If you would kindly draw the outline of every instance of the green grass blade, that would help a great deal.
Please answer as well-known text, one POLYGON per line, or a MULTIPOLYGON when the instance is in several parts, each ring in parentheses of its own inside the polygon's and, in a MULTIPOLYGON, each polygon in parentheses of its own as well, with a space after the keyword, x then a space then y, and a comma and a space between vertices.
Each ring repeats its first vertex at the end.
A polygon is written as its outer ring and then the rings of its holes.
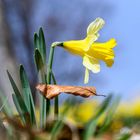
POLYGON ((22 87, 23 95, 22 93, 23 97, 23 98, 25 102, 27 108, 28 108, 31 119, 32 124, 36 124, 35 111, 35 106, 32 95, 28 79, 25 71, 23 65, 20 65, 20 78, 22 87))
POLYGON ((35 63, 38 71, 42 69, 44 66, 43 60, 41 55, 38 49, 35 49, 34 56, 35 63))
POLYGON ((24 113, 21 108, 18 100, 15 94, 12 94, 13 101, 17 110, 18 114, 19 112, 19 116, 20 116, 23 123, 25 126, 26 123, 24 115, 24 113))
POLYGON ((109 95, 100 106, 95 116, 93 116, 89 122, 87 124, 85 128, 86 128, 83 136, 83 140, 88 140, 92 137, 96 130, 97 124, 97 122, 98 118, 103 114, 101 113, 105 113, 104 112, 108 106, 112 97, 112 95, 109 95))
POLYGON ((104 101, 100 106, 100 108, 95 117, 96 118, 98 118, 105 110, 108 106, 112 98, 112 94, 110 94, 104 101))
MULTIPOLYGON (((59 97, 57 95, 54 100, 54 113, 57 117, 59 113, 59 97)), ((51 70, 51 74, 53 82, 56 86, 57 83, 55 77, 52 71, 51 70)))
POLYGON ((44 128, 46 123, 46 116, 47 118, 46 113, 46 101, 44 97, 40 94, 39 96, 40 104, 40 124, 41 128, 44 128))
MULTIPOLYGON (((34 57, 37 69, 39 73, 39 81, 43 83, 46 83, 46 77, 45 73, 43 60, 41 55, 38 49, 35 49, 35 52, 34 57)), ((45 126, 46 120, 46 99, 40 94, 39 93, 40 108, 40 126, 41 128, 45 126)))
POLYGON ((100 130, 99 128, 98 135, 99 135, 105 132, 110 126, 113 120, 114 114, 117 109, 120 99, 120 97, 119 97, 114 100, 116 101, 113 101, 108 111, 107 112, 107 113, 102 126, 100 130))
MULTIPOLYGON (((53 61, 54 53, 54 47, 52 47, 51 46, 50 51, 48 63, 47 67, 48 65, 47 70, 47 84, 51 84, 51 76, 52 74, 51 73, 53 61)), ((51 100, 47 99, 47 111, 46 109, 47 116, 49 114, 50 110, 50 101, 51 100)))
POLYGON ((64 125, 64 119, 69 110, 74 104, 72 104, 72 100, 67 100, 65 103, 65 107, 62 112, 60 117, 58 117, 56 122, 53 127, 51 131, 51 140, 55 140, 55 139, 62 129, 64 125))
MULTIPOLYGON (((29 113, 24 101, 23 98, 20 93, 12 77, 8 71, 7 69, 7 73, 10 81, 13 89, 16 97, 16 102, 18 102, 19 105, 22 111, 25 115, 24 116, 27 124, 28 122, 29 124, 29 116, 28 118, 29 114, 29 113)), ((14 100, 15 98, 15 97, 13 98, 14 100)))
MULTIPOLYGON (((7 69, 7 71, 8 77, 11 83, 11 85, 16 95, 20 97, 21 95, 13 79, 11 75, 8 71, 7 69)), ((22 97, 21 96, 21 98, 22 98, 22 97)))
POLYGON ((3 95, 2 92, 0 92, 0 101, 2 104, 3 105, 4 105, 2 109, 3 112, 6 116, 11 117, 13 116, 13 114, 12 110, 8 101, 8 97, 5 97, 4 93, 3 95))
POLYGON ((94 118, 90 125, 86 126, 85 128, 84 137, 83 135, 83 140, 88 140, 92 137, 96 130, 97 124, 97 117, 96 119, 94 118))
POLYGON ((21 108, 26 112, 28 112, 28 110, 23 99, 23 98, 20 93, 12 77, 8 71, 7 72, 8 76, 10 81, 15 94, 16 95, 21 108))
MULTIPOLYGON (((46 83, 50 84, 47 80, 48 74, 46 74, 46 68, 45 70, 46 66, 46 46, 45 39, 42 27, 39 29, 39 42, 40 44, 39 51, 42 57, 42 59, 44 63, 44 70, 41 71, 42 82, 48 84, 46 83)), ((46 116, 44 113, 45 117, 49 115, 50 109, 50 100, 49 99, 45 99, 44 103, 45 101, 46 103, 46 116)))
POLYGON ((52 133, 51 136, 51 140, 55 140, 55 139, 62 129, 64 125, 63 122, 63 118, 61 118, 61 119, 56 121, 56 123, 55 123, 51 133, 52 133))
POLYGON ((45 63, 44 65, 42 57, 38 49, 35 49, 34 59, 35 61, 36 67, 39 73, 39 81, 43 83, 46 83, 46 78, 45 67, 45 63))
POLYGON ((40 48, 39 46, 40 49, 39 50, 42 56, 44 63, 46 62, 46 46, 45 39, 42 27, 40 27, 39 32, 39 40, 40 48))
MULTIPOLYGON (((46 84, 47 82, 46 67, 46 46, 43 30, 41 27, 39 30, 39 37, 35 32, 34 39, 35 48, 34 57, 37 69, 39 73, 39 82, 44 83, 46 84)), ((41 95, 39 95, 40 105, 40 123, 41 127, 44 127, 46 123, 46 119, 47 115, 50 105, 50 100, 47 99, 47 100, 41 95)))
POLYGON ((129 133, 125 134, 124 134, 120 136, 117 140, 130 140, 131 134, 129 133))
POLYGON ((51 47, 50 50, 49 58, 48 62, 47 73, 47 83, 50 84, 51 84, 51 77, 52 73, 51 75, 53 61, 54 53, 54 47, 51 47))
POLYGON ((51 74, 53 82, 55 85, 57 84, 54 74, 51 69, 51 74))
POLYGON ((21 83, 23 94, 22 93, 23 99, 24 100, 26 107, 28 108, 29 114, 31 109, 30 104, 30 99, 29 94, 31 94, 31 93, 28 81, 27 82, 27 77, 25 73, 24 69, 22 65, 21 64, 19 69, 20 73, 20 77, 21 83))
POLYGON ((0 112, 1 112, 7 103, 8 99, 9 98, 5 98, 5 99, 0 107, 0 112))
POLYGON ((39 37, 38 37, 37 33, 34 33, 34 45, 35 49, 38 48, 39 50, 39 45, 40 45, 39 41, 39 37))

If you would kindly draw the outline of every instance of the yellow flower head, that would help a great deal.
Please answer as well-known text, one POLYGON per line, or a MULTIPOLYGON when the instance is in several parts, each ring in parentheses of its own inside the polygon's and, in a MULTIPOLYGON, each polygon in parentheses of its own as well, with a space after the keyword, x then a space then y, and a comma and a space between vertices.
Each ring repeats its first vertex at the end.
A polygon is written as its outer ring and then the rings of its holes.
POLYGON ((114 61, 114 53, 113 49, 117 44, 115 39, 113 38, 108 41, 104 43, 95 42, 98 38, 99 36, 98 31, 102 28, 105 23, 103 19, 101 18, 97 18, 96 20, 89 24, 89 25, 87 29, 87 37, 82 40, 74 40, 62 42, 56 42, 51 45, 54 46, 61 46, 71 53, 75 55, 81 56, 83 59, 83 64, 85 68, 85 78, 84 83, 88 83, 89 77, 89 71, 90 69, 93 73, 97 73, 100 72, 100 66, 99 61, 101 60, 105 62, 108 67, 110 67, 113 65, 114 61))

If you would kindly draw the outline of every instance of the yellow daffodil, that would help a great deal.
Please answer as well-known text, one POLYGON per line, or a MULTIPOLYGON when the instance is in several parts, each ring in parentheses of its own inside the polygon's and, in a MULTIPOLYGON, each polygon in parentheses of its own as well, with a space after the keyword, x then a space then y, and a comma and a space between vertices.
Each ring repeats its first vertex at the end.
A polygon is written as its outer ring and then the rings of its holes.
POLYGON ((89 25, 87 29, 87 37, 82 40, 74 40, 62 42, 56 42, 51 45, 54 46, 60 46, 64 48, 71 53, 75 55, 81 56, 83 59, 83 64, 86 69, 85 70, 85 78, 84 83, 88 83, 89 77, 89 70, 90 70, 94 73, 98 73, 100 70, 100 66, 99 61, 101 60, 105 62, 108 67, 110 67, 113 65, 114 61, 114 53, 113 49, 116 45, 117 44, 115 39, 113 38, 108 41, 104 43, 101 43, 95 42, 98 38, 99 36, 98 31, 102 28, 105 23, 103 19, 101 18, 97 18, 96 20, 89 24, 89 25))

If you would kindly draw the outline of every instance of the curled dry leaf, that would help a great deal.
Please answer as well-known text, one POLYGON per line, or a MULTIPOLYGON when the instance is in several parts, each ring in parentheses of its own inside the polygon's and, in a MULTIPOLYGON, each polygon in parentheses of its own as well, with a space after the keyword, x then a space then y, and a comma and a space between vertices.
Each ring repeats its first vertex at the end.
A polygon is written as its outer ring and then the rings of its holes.
POLYGON ((38 84, 36 87, 42 94, 45 98, 51 99, 55 97, 61 93, 63 92, 65 93, 72 94, 76 96, 88 97, 93 95, 97 95, 96 92, 96 91, 95 87, 89 87, 85 86, 87 87, 77 86, 68 86, 54 85, 38 84))

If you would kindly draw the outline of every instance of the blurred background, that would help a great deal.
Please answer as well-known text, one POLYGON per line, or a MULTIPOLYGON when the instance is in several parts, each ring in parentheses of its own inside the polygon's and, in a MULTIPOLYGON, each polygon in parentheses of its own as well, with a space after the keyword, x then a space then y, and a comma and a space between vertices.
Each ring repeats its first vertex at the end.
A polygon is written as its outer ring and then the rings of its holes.
MULTIPOLYGON (((97 74, 90 73, 90 81, 88 85, 97 87, 98 93, 108 95, 109 92, 119 95, 125 100, 130 100, 139 97, 140 89, 140 81, 139 74, 140 70, 139 57, 140 49, 139 45, 140 23, 140 16, 139 12, 140 6, 140 0, 135 0, 131 1, 125 0, 111 1, 113 0, 73 0, 69 1, 65 0, 26 0, 22 1, 16 0, 1 0, 0 3, 0 89, 6 94, 10 95, 12 91, 6 72, 6 68, 10 71, 14 78, 18 80, 18 65, 23 64, 29 77, 33 92, 34 93, 34 88, 37 83, 37 71, 36 73, 33 57, 33 38, 34 32, 38 32, 39 27, 42 26, 44 30, 47 47, 47 53, 49 53, 49 49, 52 42, 57 41, 62 41, 74 39, 83 39, 86 35, 86 29, 89 23, 98 17, 102 17, 106 23, 104 27, 100 32, 100 37, 97 41, 103 42, 108 40, 113 37, 117 40, 118 44, 115 50, 116 55, 114 64, 112 68, 107 68, 104 63, 101 63, 101 72, 97 74)), ((55 51, 54 66, 53 67, 57 82, 62 85, 83 85, 84 73, 84 68, 82 65, 82 59, 68 53, 63 49, 57 47, 55 51)), ((61 99, 65 96, 61 95, 61 99)))

